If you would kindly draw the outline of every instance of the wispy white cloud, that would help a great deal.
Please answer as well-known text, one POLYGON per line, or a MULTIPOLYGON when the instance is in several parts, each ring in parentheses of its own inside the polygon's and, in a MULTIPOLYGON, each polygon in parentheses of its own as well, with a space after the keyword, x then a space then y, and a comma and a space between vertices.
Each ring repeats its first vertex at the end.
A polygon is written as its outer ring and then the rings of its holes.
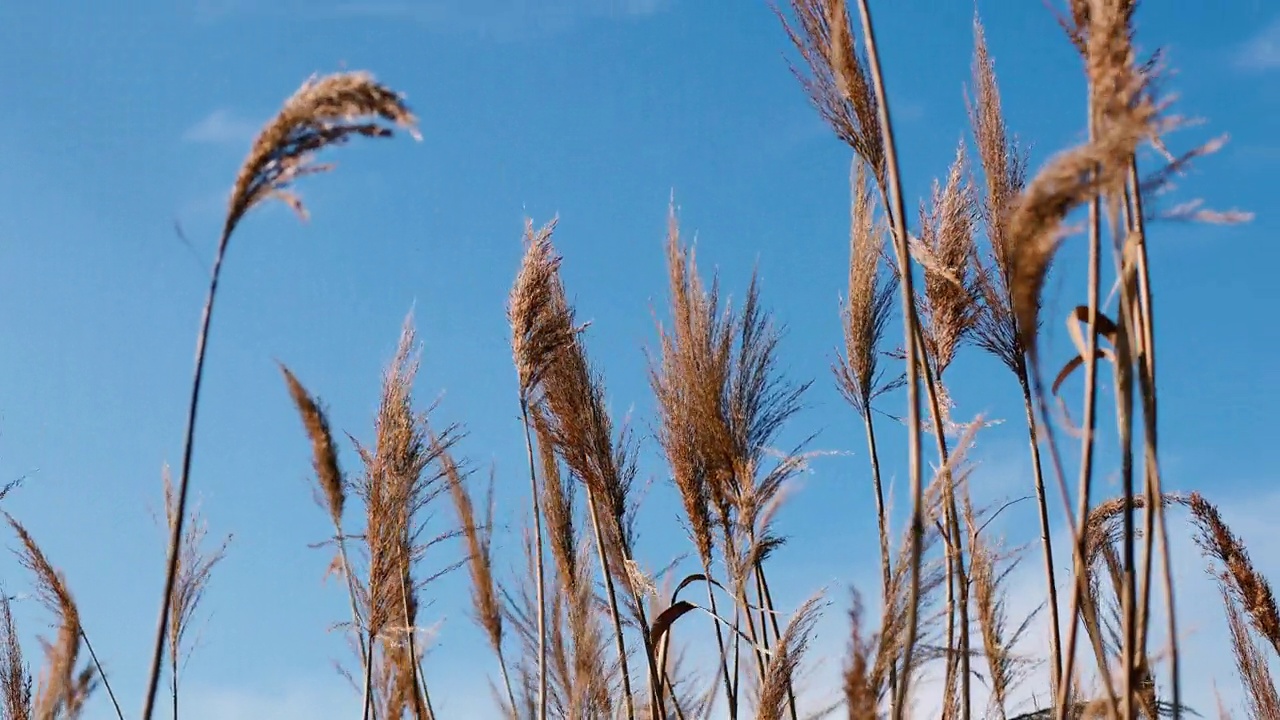
POLYGON ((566 30, 584 21, 599 19, 619 21, 647 17, 666 10, 674 0, 496 0, 198 0, 196 18, 206 21, 215 21, 230 16, 250 13, 291 16, 321 21, 361 19, 406 21, 415 23, 430 31, 470 34, 491 39, 508 40, 566 30))
POLYGON ((224 687, 193 685, 183 693, 185 708, 183 714, 191 720, 257 720, 264 717, 279 720, 337 720, 358 715, 358 694, 337 679, 326 683, 314 682, 297 682, 276 691, 266 691, 224 687))
MULTIPOLYGON (((334 671, 324 669, 288 675, 282 682, 254 681, 245 685, 210 683, 193 680, 182 687, 182 716, 188 720, 347 720, 360 714, 360 691, 334 671)), ((466 652, 462 654, 469 669, 444 668, 427 658, 427 673, 431 681, 432 702, 439 716, 450 718, 488 718, 497 716, 488 680, 485 676, 487 654, 466 652)))
POLYGON ((1280 15, 1247 41, 1238 49, 1235 59, 1237 66, 1246 70, 1259 71, 1280 70, 1280 15))
POLYGON ((244 145, 252 140, 260 128, 260 124, 240 117, 228 109, 217 109, 187 129, 183 134, 183 140, 188 142, 212 144, 231 144, 244 145))

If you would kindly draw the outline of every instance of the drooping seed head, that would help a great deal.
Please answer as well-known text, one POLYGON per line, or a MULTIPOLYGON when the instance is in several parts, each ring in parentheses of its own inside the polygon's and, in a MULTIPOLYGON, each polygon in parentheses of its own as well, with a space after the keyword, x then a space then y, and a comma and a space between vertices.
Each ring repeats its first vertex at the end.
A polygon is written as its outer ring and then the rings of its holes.
POLYGON ((285 103, 282 109, 260 132, 238 174, 231 193, 224 231, 224 242, 245 213, 269 199, 282 200, 305 218, 305 209, 299 197, 290 188, 298 178, 328 170, 330 166, 314 163, 314 154, 327 147, 343 144, 353 136, 390 137, 394 131, 382 122, 408 129, 416 138, 416 119, 399 94, 377 82, 367 72, 346 72, 308 79, 285 103))

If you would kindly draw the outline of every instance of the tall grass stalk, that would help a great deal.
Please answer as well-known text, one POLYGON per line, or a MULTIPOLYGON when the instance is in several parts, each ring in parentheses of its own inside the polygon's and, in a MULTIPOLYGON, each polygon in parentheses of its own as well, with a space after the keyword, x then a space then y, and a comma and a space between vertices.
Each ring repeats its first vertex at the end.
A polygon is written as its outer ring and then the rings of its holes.
POLYGON ((230 239, 246 213, 270 199, 282 200, 305 218, 304 206, 290 188, 297 178, 325 170, 327 166, 315 164, 312 157, 319 149, 344 143, 353 136, 390 137, 393 130, 377 121, 385 121, 412 130, 416 120, 399 95, 362 73, 343 73, 307 81, 285 104, 283 110, 260 132, 235 182, 213 262, 196 341, 195 365, 188 406, 176 504, 177 520, 170 529, 163 592, 141 720, 151 720, 159 682, 178 566, 193 456, 196 423, 212 316, 220 277, 230 239))

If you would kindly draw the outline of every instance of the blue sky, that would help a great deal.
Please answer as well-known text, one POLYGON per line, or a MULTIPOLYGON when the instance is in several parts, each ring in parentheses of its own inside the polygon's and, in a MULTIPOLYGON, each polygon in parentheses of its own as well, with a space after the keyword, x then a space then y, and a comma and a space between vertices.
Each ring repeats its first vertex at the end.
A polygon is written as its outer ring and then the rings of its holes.
MULTIPOLYGON (((782 349, 792 378, 817 380, 792 434, 820 433, 814 447, 835 453, 816 460, 779 521, 790 538, 773 571, 785 607, 826 586, 833 599, 816 650, 830 660, 844 651, 846 585, 875 586, 874 533, 861 428, 836 394, 827 369, 839 340, 837 301, 846 280, 849 154, 813 113, 787 69, 787 42, 765 2, 669 0, 351 0, 122 0, 61 11, 40 2, 0 7, 0 59, 8 108, 0 120, 0 482, 27 475, 27 485, 5 502, 66 574, 92 638, 130 712, 137 708, 161 581, 160 466, 178 461, 194 332, 227 190, 256 130, 310 73, 365 68, 409 97, 425 139, 360 144, 333 154, 338 169, 301 187, 313 219, 303 226, 281 207, 253 213, 233 240, 214 329, 192 481, 214 532, 236 535, 204 603, 207 628, 185 680, 191 718, 343 718, 354 702, 330 662, 347 658, 341 637, 326 628, 345 613, 341 588, 321 580, 329 557, 306 546, 327 536, 327 520, 311 500, 308 448, 274 363, 283 360, 330 405, 335 427, 368 437, 382 368, 410 308, 425 348, 418 397, 441 400, 439 420, 464 422, 470 433, 461 450, 480 468, 496 462, 501 519, 517 530, 522 519, 521 442, 503 311, 519 258, 522 220, 559 218, 565 273, 617 415, 632 411, 642 431, 652 418, 643 349, 654 345, 664 292, 662 241, 671 194, 705 269, 715 266, 734 291, 759 266, 765 300, 789 330, 782 349)), ((1266 413, 1280 398, 1269 371, 1277 347, 1273 167, 1280 159, 1280 13, 1261 0, 1149 6, 1140 14, 1140 43, 1167 48, 1178 111, 1208 121, 1170 140, 1185 149, 1227 131, 1232 143, 1179 180, 1175 197, 1257 212, 1243 228, 1158 224, 1151 247, 1159 307, 1164 462, 1173 487, 1206 490, 1251 545, 1262 569, 1280 578, 1280 550, 1268 528, 1280 506, 1266 413)), ((965 133, 964 98, 972 45, 972 3, 879 2, 876 13, 909 198, 922 197, 965 133)), ((1080 65, 1042 2, 981 2, 1011 127, 1033 146, 1033 166, 1080 139, 1083 95, 1080 65)), ((984 498, 1018 497, 1030 488, 1017 388, 994 360, 968 351, 953 370, 957 415, 1009 420, 980 434, 975 492, 984 498)), ((435 585, 426 621, 439 623, 427 670, 445 717, 487 717, 484 677, 494 666, 467 614, 463 575, 435 585)), ((1226 698, 1237 695, 1217 599, 1179 525, 1184 625, 1195 631, 1188 681, 1201 710, 1212 711, 1213 678, 1226 698)), ((648 441, 643 472, 654 481, 642 516, 642 559, 658 568, 681 552, 674 498, 648 441)), ((1050 331, 1081 297, 1074 243, 1047 293, 1050 331)), ((1039 555, 1031 553, 1014 589, 1027 607, 1039 602, 1039 555)), ((1001 527, 1013 544, 1036 537, 1034 512, 1024 503, 1001 527)), ((885 428, 890 470, 902 478, 901 431, 885 428)), ((0 577, 11 592, 25 589, 27 579, 5 554, 0 577)), ((27 631, 41 630, 46 617, 28 601, 17 609, 27 631)), ((461 549, 444 548, 433 562, 450 563, 461 549)), ((502 550, 515 551, 514 532, 501 533, 502 550)), ((87 717, 108 717, 101 695, 87 717)))

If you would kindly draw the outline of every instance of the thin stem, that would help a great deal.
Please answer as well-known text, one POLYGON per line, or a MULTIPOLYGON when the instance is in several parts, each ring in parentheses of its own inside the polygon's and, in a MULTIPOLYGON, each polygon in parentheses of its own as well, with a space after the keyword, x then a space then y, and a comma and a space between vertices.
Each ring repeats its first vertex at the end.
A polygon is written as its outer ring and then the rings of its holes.
POLYGON ((945 662, 943 705, 948 707, 955 690, 955 683, 957 667, 956 636, 955 630, 956 622, 956 584, 954 555, 955 551, 949 530, 950 518, 948 513, 946 520, 947 528, 939 527, 939 533, 942 537, 946 560, 946 642, 944 658, 945 662))
POLYGON ((893 710, 894 720, 902 720, 910 683, 912 657, 918 634, 918 609, 921 587, 921 568, 923 529, 921 446, 919 379, 919 347, 914 339, 920 326, 915 307, 905 215, 894 136, 868 0, 858 0, 871 75, 877 98, 880 128, 884 143, 889 188, 892 199, 895 250, 898 261, 905 332, 905 347, 907 370, 909 449, 909 471, 912 489, 913 505, 911 529, 911 572, 906 641, 904 651, 903 675, 893 710))
POLYGON ((547 665, 545 599, 545 580, 542 519, 539 499, 541 495, 536 472, 527 398, 522 395, 520 401, 529 472, 536 550, 535 556, 538 647, 538 704, 539 720, 547 720, 547 665))
MULTIPOLYGON (((780 625, 773 601, 769 584, 761 563, 757 563, 756 571, 763 602, 767 610, 773 632, 779 643, 781 643, 782 634, 780 625)), ((797 720, 798 716, 796 698, 792 678, 788 677, 787 682, 788 707, 791 720, 797 720)))
MULTIPOLYGON (((1169 655, 1172 678, 1171 687, 1174 720, 1181 716, 1180 662, 1177 644, 1177 626, 1173 588, 1172 565, 1169 549, 1168 530, 1162 501, 1163 493, 1158 460, 1156 358, 1154 335, 1154 312, 1142 201, 1136 156, 1130 156, 1129 183, 1132 188, 1132 223, 1138 237, 1138 285, 1140 305, 1142 312, 1143 357, 1145 363, 1140 367, 1139 378, 1142 388, 1148 493, 1147 518, 1154 514, 1159 527, 1163 580, 1168 612, 1169 655)), ((1150 567, 1148 563, 1147 581, 1144 585, 1143 608, 1149 607, 1150 567)), ((1148 523, 1147 534, 1148 539, 1154 534, 1148 523)))
POLYGON ((747 638, 753 648, 757 661, 758 674, 762 684, 766 676, 767 662, 761 648, 763 647, 760 637, 756 630, 752 609, 744 581, 741 586, 737 600, 740 605, 742 614, 747 620, 747 638))
POLYGON ((164 649, 177 574, 193 456, 195 431, 206 353, 218 283, 225 254, 234 225, 229 219, 221 235, 211 270, 210 281, 197 337, 195 364, 187 416, 175 521, 171 524, 163 595, 154 642, 147 689, 141 720, 151 720, 160 677, 164 649))
MULTIPOLYGON (((359 611, 356 585, 348 555, 343 531, 340 522, 335 518, 335 531, 341 560, 343 564, 343 572, 347 584, 353 623, 353 633, 356 637, 361 663, 361 668, 367 675, 367 670, 371 665, 371 647, 367 648, 362 632, 363 628, 363 621, 359 611)), ((368 696, 366 692, 366 699, 362 713, 362 718, 369 718, 370 707, 367 701, 368 696)))
MULTIPOLYGON (((1118 429, 1121 451, 1121 479, 1124 499, 1123 516, 1123 576, 1122 599, 1124 648, 1123 655, 1124 691, 1122 718, 1133 718, 1135 701, 1134 684, 1137 659, 1137 613, 1134 508, 1133 440, 1132 421, 1133 399, 1132 364, 1127 352, 1118 353, 1116 369, 1118 429)), ((1125 317, 1128 311, 1128 297, 1130 290, 1127 280, 1121 279, 1121 292, 1125 297, 1120 316, 1125 317)), ((1124 318, 1122 334, 1129 335, 1128 320, 1124 318)))
MULTIPOLYGON (((880 468, 877 443, 874 428, 873 417, 868 398, 863 401, 863 419, 866 432, 869 458, 876 501, 877 519, 881 557, 883 603, 887 608, 891 601, 891 584, 892 568, 889 543, 889 533, 880 468)), ((890 700, 892 704, 896 699, 897 679, 897 662, 892 662, 889 668, 890 700)))
MULTIPOLYGON (((735 571, 733 581, 735 592, 735 620, 734 625, 736 630, 740 624, 739 618, 745 617, 747 626, 747 638, 751 645, 757 661, 757 667, 759 679, 763 683, 766 676, 766 662, 759 636, 756 631, 753 612, 748 596, 743 573, 735 571)), ((724 531, 726 554, 734 546, 731 534, 726 524, 724 531)), ((741 563, 735 559, 734 568, 740 567, 741 563)), ((735 655, 737 648, 737 636, 735 636, 735 655)), ((735 677, 737 674, 737 666, 735 660, 735 677)))
POLYGON ((874 431, 872 413, 868 406, 863 410, 863 417, 869 454, 876 504, 877 520, 881 556, 882 588, 884 603, 889 601, 892 568, 890 556, 889 537, 884 496, 881 477, 877 443, 874 431))
POLYGON ((706 587, 708 596, 708 603, 712 616, 712 623, 715 631, 726 695, 726 700, 730 720, 736 720, 738 707, 736 693, 728 667, 727 652, 720 623, 710 568, 709 558, 704 564, 704 572, 707 577, 706 587))
MULTIPOLYGON (((83 627, 79 627, 79 634, 87 649, 101 679, 114 708, 119 720, 124 720, 122 711, 105 672, 93 648, 83 627)), ((175 688, 174 708, 175 706, 175 720, 177 716, 176 711, 177 706, 176 693, 175 688)), ((176 669, 174 670, 175 687, 176 689, 176 669)))
POLYGON ((374 632, 370 628, 368 635, 369 659, 364 668, 363 693, 363 706, 362 717, 367 720, 372 716, 376 715, 373 702, 372 674, 373 664, 373 654, 375 638, 374 632))
MULTIPOLYGON (((658 712, 658 717, 666 718, 666 709, 663 679, 662 675, 659 671, 655 650, 648 632, 649 624, 645 610, 643 593, 636 591, 635 580, 628 575, 628 585, 635 603, 635 608, 639 624, 642 629, 641 635, 642 645, 646 656, 649 673, 649 685, 652 699, 658 712)), ((629 562, 633 560, 624 553, 624 560, 629 562)))
MULTIPOLYGON (((427 720, 435 720, 435 715, 431 698, 426 680, 421 658, 416 659, 416 670, 419 680, 422 697, 425 707, 427 720)), ((410 644, 412 648, 412 639, 410 644)))
POLYGON ((765 606, 763 589, 761 585, 757 565, 751 572, 754 581, 757 610, 760 624, 760 645, 764 657, 769 658, 769 663, 773 662, 773 658, 766 610, 765 606))
POLYGON ((516 717, 517 707, 504 653, 499 646, 497 653, 500 671, 508 697, 512 714, 512 717, 516 717))
POLYGON ((1062 679, 1061 636, 1057 585, 1055 576, 1050 522, 1038 439, 1037 425, 1030 386, 1024 360, 1018 377, 1023 394, 1029 437, 1035 487, 1044 553, 1050 624, 1050 669, 1051 691, 1056 698, 1062 679))
POLYGON ((414 691, 414 703, 416 716, 421 719, 431 717, 424 706, 424 700, 426 700, 426 688, 425 681, 421 676, 415 644, 415 631, 414 624, 409 615, 409 596, 407 572, 401 572, 401 582, 402 610, 408 651, 409 653, 414 691))
POLYGON ((635 720, 634 698, 633 696, 624 635, 612 573, 609 566, 603 532, 599 517, 598 502, 590 484, 585 482, 590 516, 593 527, 598 554, 615 633, 623 691, 625 697, 628 720, 635 720))
POLYGON ((742 635, 740 624, 741 609, 737 602, 737 598, 735 596, 733 628, 734 629, 733 640, 733 696, 736 709, 741 678, 741 656, 740 647, 742 635))
MULTIPOLYGON (((1066 704, 1073 677, 1079 609, 1085 598, 1087 583, 1085 561, 1086 551, 1085 523, 1089 513, 1095 443, 1098 352, 1097 328, 1100 302, 1101 200, 1096 196, 1089 202, 1089 237, 1088 300, 1086 341, 1086 351, 1084 361, 1084 411, 1078 495, 1078 526, 1073 518, 1075 579, 1070 606, 1070 624, 1067 637, 1062 678, 1057 691, 1056 718, 1064 720, 1068 709, 1066 704)), ((1104 656, 1099 653, 1101 664, 1099 670, 1109 694, 1109 713, 1115 714, 1115 697, 1104 656)), ((1096 135, 1093 107, 1089 106, 1089 135, 1092 142, 1096 135)), ((1042 413, 1047 416, 1042 399, 1042 413)), ((1051 449, 1056 454, 1056 447, 1051 449)))
POLYGON ((172 720, 177 720, 179 716, 178 679, 178 664, 176 656, 171 652, 170 664, 171 678, 172 720))
MULTIPOLYGON (((970 653, 968 583, 964 559, 964 552, 959 527, 959 514, 954 491, 955 480, 946 438, 937 386, 940 377, 935 379, 932 368, 927 361, 922 364, 922 371, 933 424, 936 447, 943 479, 943 488, 946 505, 946 514, 949 552, 948 575, 949 580, 948 601, 951 602, 951 584, 953 580, 957 595, 955 603, 959 616, 959 669, 961 680, 961 690, 964 701, 961 706, 962 720, 968 720, 971 714, 970 693, 970 653)), ((925 347, 922 330, 917 323, 915 338, 920 347, 925 347)), ((951 608, 949 606, 948 633, 948 643, 952 627, 951 608)), ((949 652, 948 659, 949 673, 952 660, 949 652)))
MULTIPOLYGON (((673 691, 672 698, 672 702, 676 716, 676 720, 686 720, 686 716, 678 700, 673 691)), ((666 685, 674 690, 674 686, 669 676, 664 671, 665 683, 666 685)))

